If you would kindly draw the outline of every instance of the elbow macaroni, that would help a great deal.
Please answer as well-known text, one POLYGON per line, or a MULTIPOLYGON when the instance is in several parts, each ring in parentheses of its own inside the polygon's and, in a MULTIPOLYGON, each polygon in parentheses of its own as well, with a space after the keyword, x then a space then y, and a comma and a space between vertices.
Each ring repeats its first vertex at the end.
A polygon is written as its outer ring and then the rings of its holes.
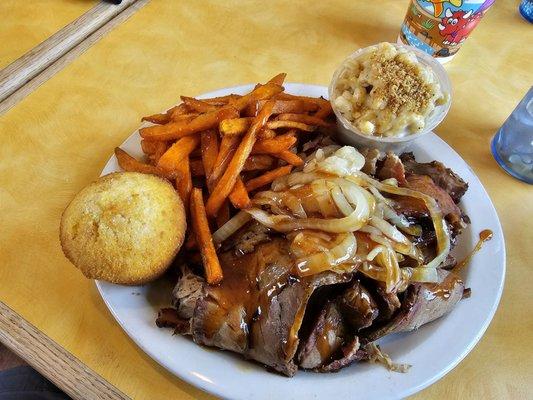
POLYGON ((351 59, 346 61, 334 87, 333 98, 333 106, 355 127, 362 133, 366 135, 385 136, 402 136, 418 132, 424 129, 427 118, 437 105, 444 104, 448 99, 442 92, 439 84, 432 70, 418 62, 415 54, 403 49, 397 49, 389 43, 382 43, 374 46, 373 50, 355 59, 351 59))

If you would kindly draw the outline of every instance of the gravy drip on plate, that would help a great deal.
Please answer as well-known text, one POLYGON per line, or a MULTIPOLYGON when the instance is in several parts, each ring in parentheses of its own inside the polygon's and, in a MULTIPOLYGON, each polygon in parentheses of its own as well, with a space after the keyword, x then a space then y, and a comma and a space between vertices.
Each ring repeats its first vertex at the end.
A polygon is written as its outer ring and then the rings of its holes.
POLYGON ((492 239, 493 235, 493 231, 486 229, 479 233, 479 239, 476 245, 472 251, 459 263, 454 267, 454 272, 458 272, 468 264, 471 260, 474 254, 481 250, 484 243, 492 239))

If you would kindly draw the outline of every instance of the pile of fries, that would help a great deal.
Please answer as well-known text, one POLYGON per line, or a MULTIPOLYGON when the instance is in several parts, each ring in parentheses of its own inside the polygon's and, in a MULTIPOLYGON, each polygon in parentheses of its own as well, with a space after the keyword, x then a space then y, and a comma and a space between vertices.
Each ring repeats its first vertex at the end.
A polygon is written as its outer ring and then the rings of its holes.
POLYGON ((189 211, 187 249, 198 248, 202 257, 207 283, 216 284, 222 280, 223 275, 213 242, 211 232, 225 224, 236 211, 251 206, 250 193, 263 189, 275 179, 290 173, 293 167, 303 165, 303 159, 296 154, 299 143, 309 140, 300 138, 319 129, 327 129, 333 126, 331 104, 326 99, 297 96, 284 93, 283 84, 286 74, 282 73, 274 77, 265 84, 259 84, 247 95, 231 95, 203 100, 182 96, 182 103, 170 109, 166 113, 151 115, 142 119, 155 125, 140 129, 142 150, 147 157, 146 162, 138 161, 119 148, 115 148, 115 154, 122 169, 161 176, 174 182, 177 190, 185 206, 189 211))

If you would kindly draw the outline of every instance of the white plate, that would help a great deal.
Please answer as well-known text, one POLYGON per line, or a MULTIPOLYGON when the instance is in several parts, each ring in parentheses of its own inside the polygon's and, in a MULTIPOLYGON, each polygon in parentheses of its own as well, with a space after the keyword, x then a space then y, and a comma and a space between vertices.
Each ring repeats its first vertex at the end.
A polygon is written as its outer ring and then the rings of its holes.
MULTIPOLYGON (((412 368, 405 374, 389 372, 380 365, 361 363, 350 366, 337 373, 323 374, 300 371, 292 379, 268 372, 261 366, 241 359, 232 353, 200 347, 187 338, 173 335, 170 329, 157 329, 154 321, 160 307, 169 305, 171 288, 168 283, 158 282, 141 287, 125 287, 102 282, 96 284, 108 308, 133 341, 157 362, 182 379, 206 391, 224 398, 239 399, 299 399, 330 398, 399 399, 420 391, 442 377, 459 363, 472 349, 486 330, 496 310, 503 288, 505 268, 505 250, 503 234, 497 214, 483 186, 465 161, 441 139, 432 133, 419 139, 412 148, 418 161, 439 160, 459 174, 470 186, 460 205, 473 220, 460 238, 460 242, 453 252, 460 260, 476 244, 480 230, 491 229, 495 235, 474 258, 464 273, 465 282, 472 290, 472 297, 460 302, 450 314, 413 332, 393 335, 382 340, 382 349, 396 361, 411 364, 412 368)), ((285 84, 286 91, 293 94, 311 96, 327 96, 327 87, 299 84, 285 84)), ((120 146, 133 155, 141 156, 139 135, 136 131, 120 146)), ((242 94, 252 90, 253 84, 209 92, 205 97, 221 96, 232 93, 242 94)), ((103 175, 120 169, 113 155, 102 171, 103 175)))

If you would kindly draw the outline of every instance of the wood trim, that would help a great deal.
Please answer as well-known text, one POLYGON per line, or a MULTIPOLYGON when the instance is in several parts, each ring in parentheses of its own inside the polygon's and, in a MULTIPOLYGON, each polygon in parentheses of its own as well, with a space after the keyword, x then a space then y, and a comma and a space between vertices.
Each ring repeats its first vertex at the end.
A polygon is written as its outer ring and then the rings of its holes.
POLYGON ((137 0, 125 0, 119 5, 115 5, 103 2, 99 3, 91 9, 35 47, 24 55, 0 71, 0 101, 3 100, 47 67, 64 54, 82 41, 91 33, 103 25, 137 0))
POLYGON ((0 116, 45 82, 84 52, 96 42, 146 4, 150 0, 123 0, 121 4, 117 5, 101 2, 87 12, 18 59, 0 71, 0 116))
POLYGON ((0 341, 58 387, 74 399, 130 399, 126 395, 86 366, 79 360, 45 335, 0 300, 0 341))
MULTIPOLYGON (((123 22, 150 0, 123 0, 120 6, 102 2, 20 58, 0 71, 0 115, 12 107, 80 55, 115 27, 123 22)), ((0 341, 13 352, 23 359, 72 398, 77 399, 130 399, 125 394, 97 374, 6 305, 0 301, 0 341)))

